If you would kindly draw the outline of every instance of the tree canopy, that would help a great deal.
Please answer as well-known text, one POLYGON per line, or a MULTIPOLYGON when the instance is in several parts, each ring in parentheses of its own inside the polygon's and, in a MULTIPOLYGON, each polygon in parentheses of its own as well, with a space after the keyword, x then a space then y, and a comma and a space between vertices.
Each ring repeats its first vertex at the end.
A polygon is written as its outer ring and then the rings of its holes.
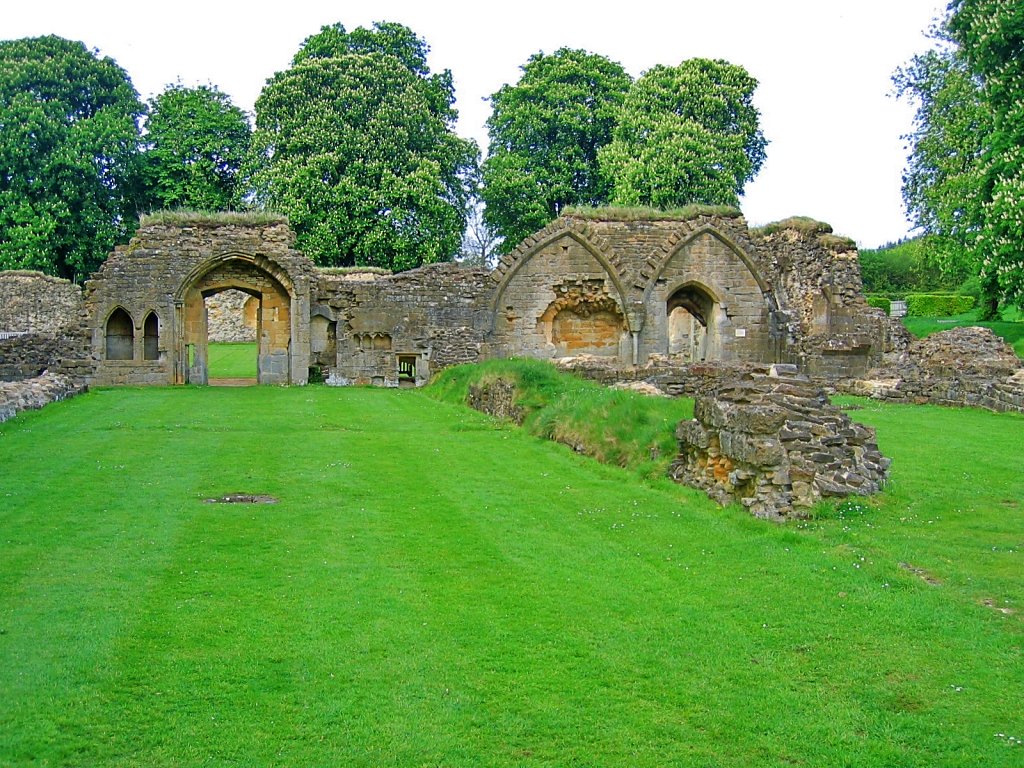
POLYGON ((111 58, 101 58, 83 44, 54 36, 0 41, 0 269, 26 268, 70 278, 87 275, 100 264, 117 241, 124 239, 137 224, 140 191, 137 164, 140 119, 144 108, 127 74, 111 58))
POLYGON ((230 98, 214 86, 186 87, 172 84, 149 102, 149 113, 145 125, 145 175, 151 198, 157 208, 183 208, 202 211, 219 211, 239 206, 243 193, 240 172, 250 145, 251 131, 245 112, 231 103, 230 98))
POLYGON ((679 207, 694 203, 736 205, 746 183, 754 178, 764 161, 767 142, 759 126, 759 114, 751 99, 758 82, 741 67, 721 60, 690 59, 674 67, 655 65, 631 87, 620 112, 612 141, 598 152, 602 170, 614 184, 613 203, 667 208, 679 207))
POLYGON ((911 221, 934 238, 937 260, 949 274, 979 274, 985 297, 986 314, 993 316, 1001 299, 1024 306, 1024 44, 1024 5, 1006 0, 955 0, 935 34, 940 42, 939 49, 917 56, 894 76, 897 92, 918 102, 904 182, 904 198, 911 221))
POLYGON ((619 109, 633 80, 620 65, 604 57, 581 50, 563 48, 550 55, 538 53, 530 57, 517 84, 504 86, 491 96, 492 114, 487 123, 490 143, 488 156, 481 169, 486 222, 503 237, 510 248, 558 216, 565 206, 606 204, 611 198, 611 183, 599 172, 597 151, 610 141, 619 109))
POLYGON ((341 25, 328 26, 304 42, 291 67, 270 79, 257 101, 251 170, 258 202, 286 214, 296 232, 299 247, 321 265, 364 265, 403 270, 424 263, 450 259, 459 251, 478 153, 475 144, 454 135, 455 114, 450 72, 430 76, 425 59, 427 45, 406 28, 396 24, 378 24, 372 29, 347 33, 341 25))

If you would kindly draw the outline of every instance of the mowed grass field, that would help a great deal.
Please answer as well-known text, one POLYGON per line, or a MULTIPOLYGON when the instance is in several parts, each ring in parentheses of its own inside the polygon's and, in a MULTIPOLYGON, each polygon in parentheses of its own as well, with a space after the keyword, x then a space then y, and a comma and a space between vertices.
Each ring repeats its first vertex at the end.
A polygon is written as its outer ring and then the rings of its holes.
POLYGON ((878 499, 845 504, 818 519, 777 526, 665 482, 650 483, 418 391, 275 387, 102 389, 0 426, 0 766, 1020 766, 1024 753, 1024 418, 973 411, 868 404, 854 416, 878 427, 881 448, 894 459, 890 489, 878 499), (270 494, 280 502, 258 505, 205 503, 228 493, 270 494))

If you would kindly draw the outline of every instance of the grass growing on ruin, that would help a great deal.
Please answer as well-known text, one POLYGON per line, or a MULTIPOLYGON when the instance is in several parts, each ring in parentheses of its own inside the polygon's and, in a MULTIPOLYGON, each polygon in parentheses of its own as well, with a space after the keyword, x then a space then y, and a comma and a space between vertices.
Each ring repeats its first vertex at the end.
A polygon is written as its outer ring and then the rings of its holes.
POLYGON ((254 343, 229 343, 222 342, 208 344, 208 362, 210 378, 255 378, 257 374, 258 345, 254 343))
POLYGON ((602 462, 636 470, 649 477, 663 476, 678 450, 674 434, 677 422, 693 417, 692 400, 651 397, 629 391, 615 390, 560 372, 550 363, 536 360, 512 359, 491 361, 446 369, 429 385, 428 394, 451 403, 465 404, 468 388, 499 379, 515 383, 517 392, 516 403, 524 412, 523 426, 531 434, 565 444, 602 462))
POLYGON ((1020 577, 1024 526, 1024 419, 1010 415, 866 403, 854 416, 877 426, 882 449, 894 458, 891 489, 878 500, 847 504, 830 516, 784 526, 760 522, 666 482, 651 484, 458 406, 432 401, 417 391, 265 387, 241 388, 102 389, 0 426, 0 765, 125 766, 229 765, 464 766, 1016 766, 1024 754, 1024 589, 1020 577), (256 506, 203 503, 235 491, 274 495, 280 503, 256 506))

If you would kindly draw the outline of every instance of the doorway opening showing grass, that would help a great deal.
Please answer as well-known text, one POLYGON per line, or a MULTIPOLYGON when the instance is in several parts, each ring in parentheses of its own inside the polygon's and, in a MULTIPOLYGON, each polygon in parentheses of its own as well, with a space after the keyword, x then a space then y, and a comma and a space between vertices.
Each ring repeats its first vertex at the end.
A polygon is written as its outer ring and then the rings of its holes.
POLYGON ((209 343, 208 348, 208 376, 211 384, 257 384, 259 351, 257 342, 261 301, 259 296, 242 290, 228 289, 209 295, 205 299, 209 343))

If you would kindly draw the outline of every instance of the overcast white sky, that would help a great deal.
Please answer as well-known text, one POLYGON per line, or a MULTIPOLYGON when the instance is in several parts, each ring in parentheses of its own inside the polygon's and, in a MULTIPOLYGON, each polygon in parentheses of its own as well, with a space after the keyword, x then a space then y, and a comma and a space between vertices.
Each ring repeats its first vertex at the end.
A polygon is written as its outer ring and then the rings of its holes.
POLYGON ((831 223, 835 230, 870 248, 906 235, 908 229, 899 192, 906 151, 901 137, 911 129, 912 106, 890 96, 893 69, 932 45, 924 33, 945 8, 945 0, 693 0, 590 2, 521 0, 506 2, 449 2, 417 0, 231 2, 180 0, 147 3, 116 0, 4 0, 0 13, 0 39, 53 34, 79 40, 118 61, 145 100, 178 79, 187 85, 213 83, 249 112, 266 79, 285 67, 303 40, 324 25, 340 22, 350 29, 383 20, 404 23, 430 44, 432 70, 452 70, 460 115, 458 131, 486 148, 487 97, 503 84, 516 81, 528 56, 539 51, 550 53, 563 46, 583 48, 621 62, 634 77, 656 64, 674 65, 691 57, 722 58, 745 67, 760 83, 755 99, 769 143, 766 162, 741 203, 750 224, 762 224, 792 215, 808 215, 831 223))

